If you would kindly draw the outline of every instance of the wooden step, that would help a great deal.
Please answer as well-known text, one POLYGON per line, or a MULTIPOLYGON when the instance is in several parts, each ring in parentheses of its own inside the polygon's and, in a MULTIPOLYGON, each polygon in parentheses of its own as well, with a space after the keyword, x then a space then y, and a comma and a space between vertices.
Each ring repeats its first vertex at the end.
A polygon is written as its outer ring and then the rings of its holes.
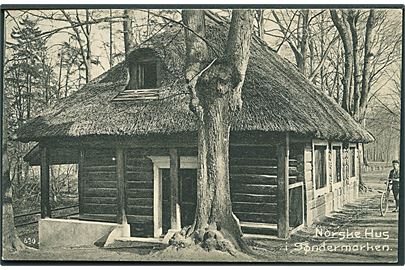
POLYGON ((269 223, 265 223, 245 222, 241 222, 241 228, 243 233, 247 235, 260 235, 273 236, 277 236, 277 224, 269 223))

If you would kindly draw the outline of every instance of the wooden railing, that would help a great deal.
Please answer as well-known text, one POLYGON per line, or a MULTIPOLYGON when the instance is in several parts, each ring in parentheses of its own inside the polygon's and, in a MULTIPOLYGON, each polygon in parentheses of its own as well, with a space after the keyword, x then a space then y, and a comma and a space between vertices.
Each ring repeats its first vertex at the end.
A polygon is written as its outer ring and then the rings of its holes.
MULTIPOLYGON (((21 227, 37 223, 40 217, 41 211, 35 211, 37 212, 33 212, 17 215, 14 216, 15 227, 21 227)), ((50 210, 56 215, 52 215, 52 217, 57 218, 64 218, 76 215, 80 214, 79 213, 78 209, 79 205, 71 205, 73 206, 69 206, 57 208, 50 210), (59 212, 64 211, 64 210, 68 212, 69 213, 56 214, 59 212), (70 212, 66 210, 74 209, 76 211, 70 212)))

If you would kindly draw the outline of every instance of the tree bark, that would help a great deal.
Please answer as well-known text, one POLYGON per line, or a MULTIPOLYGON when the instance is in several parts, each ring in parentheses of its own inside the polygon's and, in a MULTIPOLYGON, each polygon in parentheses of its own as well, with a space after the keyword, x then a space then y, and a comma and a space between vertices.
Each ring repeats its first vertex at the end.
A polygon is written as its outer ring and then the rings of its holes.
POLYGON ((352 38, 351 34, 349 30, 349 26, 343 12, 342 17, 344 18, 339 18, 336 10, 331 9, 330 12, 332 20, 334 24, 338 31, 340 37, 342 41, 344 48, 344 76, 342 81, 343 85, 342 102, 342 108, 350 113, 351 89, 351 80, 353 72, 353 51, 352 38))
POLYGON ((112 17, 112 9, 110 9, 109 12, 110 19, 109 26, 109 65, 111 69, 112 67, 114 62, 113 55, 113 24, 111 19, 112 17))
MULTIPOLYGON (((5 255, 10 252, 18 251, 26 247, 19 238, 15 227, 14 220, 13 200, 12 195, 12 188, 10 176, 10 168, 8 160, 7 150, 8 124, 8 119, 7 110, 4 108, 7 106, 3 106, 3 130, 2 151, 2 209, 3 213, 2 222, 2 242, 3 250, 5 255)), ((6 103, 3 99, 3 105, 6 103)))
POLYGON ((310 11, 306 9, 307 10, 302 10, 302 14, 301 19, 302 17, 302 23, 301 38, 299 41, 300 50, 301 60, 298 64, 298 67, 306 77, 307 72, 306 67, 306 65, 308 48, 309 28, 309 13, 310 11))
POLYGON ((349 26, 352 38, 353 56, 353 108, 351 112, 355 119, 358 119, 359 108, 360 104, 360 83, 359 76, 360 78, 359 64, 358 53, 359 53, 357 24, 359 17, 359 11, 354 10, 350 10, 348 14, 347 19, 349 26))
POLYGON ((372 56, 371 49, 371 43, 374 25, 375 23, 375 10, 371 9, 367 20, 365 33, 364 54, 364 61, 362 75, 361 97, 359 103, 359 115, 358 120, 361 124, 365 116, 365 113, 367 106, 370 87, 370 64, 372 56))
POLYGON ((133 15, 133 11, 126 9, 124 12, 123 33, 124 31, 124 43, 125 55, 127 59, 129 52, 134 48, 134 44, 135 42, 133 29, 132 20, 134 16, 133 15))
POLYGON ((257 24, 257 35, 260 39, 264 40, 264 10, 262 9, 257 9, 255 15, 257 16, 255 16, 257 24))
POLYGON ((186 79, 188 83, 191 98, 190 103, 190 108, 196 115, 198 119, 198 152, 197 201, 195 221, 188 233, 189 236, 193 236, 209 249, 225 249, 231 252, 232 248, 246 252, 251 251, 241 237, 241 231, 238 221, 233 214, 230 194, 229 171, 229 140, 231 119, 240 109, 242 104, 241 91, 249 58, 251 37, 253 30, 253 12, 248 10, 233 10, 226 48, 222 57, 209 63, 208 58, 208 48, 206 43, 194 34, 205 37, 204 13, 200 10, 184 10, 182 14, 184 24, 188 27, 185 29, 186 39, 186 79))

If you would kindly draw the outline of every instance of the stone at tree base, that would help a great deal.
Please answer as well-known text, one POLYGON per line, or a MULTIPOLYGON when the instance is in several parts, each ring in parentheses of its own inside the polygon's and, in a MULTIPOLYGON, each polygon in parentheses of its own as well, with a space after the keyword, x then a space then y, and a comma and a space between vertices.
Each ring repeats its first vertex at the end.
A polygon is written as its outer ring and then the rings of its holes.
POLYGON ((165 236, 164 237, 162 241, 165 244, 169 244, 170 239, 176 234, 174 233, 178 233, 180 231, 173 229, 169 229, 165 236))

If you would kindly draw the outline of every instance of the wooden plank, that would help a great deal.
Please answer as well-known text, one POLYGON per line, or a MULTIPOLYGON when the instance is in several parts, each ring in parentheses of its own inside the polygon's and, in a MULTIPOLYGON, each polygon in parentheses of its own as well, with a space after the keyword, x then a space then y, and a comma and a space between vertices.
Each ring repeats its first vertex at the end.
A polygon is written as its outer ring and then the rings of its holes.
MULTIPOLYGON (((109 174, 103 173, 96 173, 98 172, 89 173, 85 171, 83 171, 81 177, 85 180, 83 181, 87 183, 94 182, 104 182, 104 181, 108 182, 115 181, 116 178, 115 173, 107 173, 109 174)), ((86 186, 88 186, 87 184, 86 186)))
POLYGON ((128 190, 126 191, 128 199, 129 198, 152 198, 153 196, 153 189, 131 189, 133 190, 128 190))
POLYGON ((41 155, 40 177, 41 187, 41 216, 42 220, 44 218, 51 217, 51 211, 49 194, 50 186, 49 160, 48 146, 40 145, 41 155))
MULTIPOLYGON (((247 165, 240 165, 238 166, 231 166, 230 169, 230 174, 250 174, 248 175, 254 174, 277 175, 277 166, 267 166, 247 165)), ((297 174, 297 168, 295 167, 291 167, 293 168, 289 168, 288 173, 292 176, 296 176, 297 174)))
MULTIPOLYGON (((130 158, 126 158, 126 162, 127 166, 141 167, 153 169, 153 164, 150 159, 149 159, 142 157, 132 157, 130 158)), ((127 167, 127 170, 131 168, 127 167)))
POLYGON ((232 202, 252 202, 271 203, 275 203, 276 201, 276 194, 271 195, 271 194, 264 195, 256 194, 237 193, 233 193, 231 194, 232 200, 232 202))
POLYGON ((151 181, 139 181, 135 182, 127 182, 127 189, 153 189, 153 182, 151 181))
POLYGON ((85 153, 83 149, 81 149, 79 154, 78 171, 78 182, 79 210, 79 215, 82 211, 82 209, 85 197, 84 194, 86 186, 86 177, 84 176, 84 172, 83 167, 85 160, 85 153))
POLYGON ((94 167, 103 166, 115 166, 115 163, 112 156, 100 156, 103 154, 101 154, 97 156, 91 156, 87 154, 87 150, 86 153, 86 160, 84 165, 83 166, 87 167, 91 167, 96 166, 94 167))
POLYGON ((128 165, 127 163, 126 169, 127 167, 127 171, 132 172, 152 172, 153 170, 152 166, 146 166, 132 165, 128 165))
MULTIPOLYGON (((240 146, 236 146, 233 144, 233 140, 232 140, 235 135, 231 135, 230 146, 230 157, 256 158, 266 158, 275 159, 277 158, 276 153, 275 147, 270 146, 258 145, 240 146)), ((249 141, 253 139, 248 137, 249 141)), ((244 140, 247 141, 246 137, 244 140)), ((253 143, 255 142, 250 142, 253 143)))
POLYGON ((260 213, 240 212, 234 212, 234 213, 238 218, 241 222, 247 222, 266 223, 276 223, 277 221, 277 214, 266 214, 260 213))
POLYGON ((125 156, 124 149, 122 148, 117 148, 116 151, 116 170, 117 192, 117 223, 121 224, 125 224, 127 222, 126 213, 126 209, 125 205, 126 201, 125 194, 126 196, 125 189, 125 156))
POLYGON ((114 172, 116 170, 116 166, 114 165, 101 165, 99 166, 95 165, 89 166, 85 165, 84 168, 87 172, 98 172, 96 173, 103 172, 114 172))
POLYGON ((98 204, 88 203, 84 203, 83 208, 83 213, 86 214, 115 214, 116 212, 116 208, 117 208, 116 204, 98 204))
POLYGON ((83 200, 83 204, 111 204, 115 205, 117 201, 117 200, 116 196, 112 197, 85 197, 81 200, 83 200))
POLYGON ((127 181, 148 181, 148 180, 152 181, 153 177, 153 172, 135 172, 127 171, 127 181))
POLYGON ((291 184, 287 187, 290 189, 291 189, 303 186, 303 182, 297 182, 293 184, 291 184))
POLYGON ((268 158, 248 157, 230 157, 230 166, 246 165, 250 165, 269 166, 277 166, 277 159, 273 158, 268 158))
POLYGON ((172 147, 169 151, 170 159, 170 197, 169 195, 170 201, 170 213, 171 229, 180 230, 181 228, 180 212, 179 195, 179 180, 180 162, 180 158, 176 149, 172 147))
POLYGON ((94 221, 111 222, 115 222, 116 218, 116 214, 96 214, 84 213, 79 215, 79 219, 84 220, 94 221))
POLYGON ((231 166, 230 169, 230 174, 257 174, 276 175, 277 173, 277 166, 231 166))
POLYGON ((108 197, 115 196, 117 192, 117 189, 115 188, 87 188, 84 193, 85 196, 88 197, 108 197))
POLYGON ((104 172, 100 171, 86 171, 86 168, 83 167, 82 172, 83 177, 86 177, 86 179, 91 180, 107 180, 105 181, 116 180, 115 171, 108 171, 104 172))
POLYGON ((275 203, 267 203, 247 202, 233 202, 232 204, 232 208, 234 212, 248 212, 269 213, 275 213, 276 215, 277 208, 277 204, 275 203))
POLYGON ((128 206, 127 209, 127 214, 130 215, 136 215, 151 216, 152 218, 153 214, 153 206, 142 206, 136 205, 138 206, 128 206))
POLYGON ((140 206, 153 206, 153 198, 127 198, 127 205, 128 207, 133 206, 139 205, 140 206))
MULTIPOLYGON (((311 189, 309 189, 306 191, 307 195, 307 199, 308 201, 312 201, 314 198, 314 191, 311 189)), ((308 202, 307 203, 308 205, 308 202)))
POLYGON ((278 176, 277 193, 278 217, 277 221, 278 237, 283 238, 289 238, 289 191, 288 187, 289 169, 289 135, 290 134, 286 133, 285 138, 285 142, 279 144, 277 149, 278 163, 278 176))
POLYGON ((137 223, 150 224, 150 226, 152 226, 153 218, 152 216, 146 215, 148 216, 138 215, 127 215, 128 223, 137 223))
POLYGON ((236 182, 243 183, 262 184, 276 185, 277 183, 277 175, 259 175, 239 174, 231 174, 230 177, 231 186, 235 184, 236 182))
POLYGON ((267 194, 276 194, 277 190, 277 185, 273 185, 253 184, 248 184, 240 183, 231 186, 232 192, 243 193, 247 193, 262 194, 266 195, 267 194))
POLYGON ((88 181, 87 186, 91 188, 116 188, 117 186, 117 185, 116 181, 88 181))

